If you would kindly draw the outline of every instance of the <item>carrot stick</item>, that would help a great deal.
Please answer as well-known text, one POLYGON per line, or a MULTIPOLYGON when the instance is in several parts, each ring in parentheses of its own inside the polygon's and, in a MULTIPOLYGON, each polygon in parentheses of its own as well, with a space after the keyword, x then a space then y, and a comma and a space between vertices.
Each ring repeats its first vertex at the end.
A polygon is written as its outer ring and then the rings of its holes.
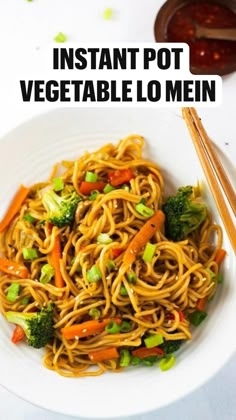
POLYGON ((99 362, 107 360, 115 359, 119 358, 119 354, 116 347, 110 347, 112 348, 108 348, 89 352, 88 355, 91 361, 95 362, 99 362))
POLYGON ((204 310, 206 305, 207 299, 205 298, 201 298, 197 301, 196 308, 197 310, 202 311, 204 310))
POLYGON ((160 210, 158 210, 142 227, 136 235, 134 236, 125 252, 124 256, 123 261, 125 265, 130 266, 134 261, 138 252, 144 247, 154 234, 163 224, 165 220, 165 214, 160 210))
POLYGON ((3 232, 8 226, 12 220, 19 210, 21 206, 28 194, 30 190, 30 189, 22 185, 21 185, 18 191, 14 197, 2 220, 0 222, 0 232, 3 232))
POLYGON ((11 340, 14 344, 18 343, 20 341, 25 337, 25 333, 22 327, 18 325, 17 324, 13 332, 13 334, 11 340))
POLYGON ((81 194, 88 195, 93 191, 97 190, 101 193, 106 185, 106 183, 102 181, 91 182, 83 181, 82 181, 80 185, 79 190, 81 194))
POLYGON ((133 355, 140 358, 141 359, 143 359, 150 356, 160 356, 164 355, 164 351, 159 347, 155 347, 151 348, 142 347, 137 349, 136 349, 132 351, 132 355, 133 355))
POLYGON ((216 254, 214 261, 217 263, 218 267, 220 266, 224 259, 226 255, 226 251, 223 249, 219 249, 216 254))
POLYGON ((49 255, 49 259, 50 263, 53 267, 55 271, 54 282, 55 286, 59 288, 60 288, 64 287, 65 283, 60 270, 60 260, 62 256, 61 250, 61 246, 60 237, 57 235, 55 239, 54 247, 49 255))
POLYGON ((112 320, 119 324, 121 323, 121 320, 117 318, 105 318, 107 319, 99 320, 91 320, 84 322, 80 324, 76 324, 62 328, 61 331, 63 336, 68 339, 72 339, 76 337, 86 337, 91 335, 102 331, 109 323, 112 320))
POLYGON ((27 267, 18 263, 14 261, 10 261, 10 260, 4 258, 0 258, 0 271, 4 272, 5 273, 13 275, 20 278, 27 278, 29 277, 29 273, 27 267))

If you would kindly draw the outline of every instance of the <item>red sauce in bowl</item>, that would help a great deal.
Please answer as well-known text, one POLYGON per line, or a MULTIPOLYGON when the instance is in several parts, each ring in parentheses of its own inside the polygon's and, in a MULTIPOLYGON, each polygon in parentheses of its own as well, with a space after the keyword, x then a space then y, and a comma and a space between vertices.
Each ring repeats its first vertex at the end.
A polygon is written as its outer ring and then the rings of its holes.
POLYGON ((194 73, 200 73, 196 70, 200 68, 206 73, 223 74, 236 69, 236 41, 232 41, 208 39, 195 39, 195 23, 210 28, 236 28, 236 14, 231 10, 223 5, 197 1, 183 6, 176 10, 168 22, 166 29, 166 37, 168 42, 186 42, 190 47, 190 55, 191 71, 194 73))

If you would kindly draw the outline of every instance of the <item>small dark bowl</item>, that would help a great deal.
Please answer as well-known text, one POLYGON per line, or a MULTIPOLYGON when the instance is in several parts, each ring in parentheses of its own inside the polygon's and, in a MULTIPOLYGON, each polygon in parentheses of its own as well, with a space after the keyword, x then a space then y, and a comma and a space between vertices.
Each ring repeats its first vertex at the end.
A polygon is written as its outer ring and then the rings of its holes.
MULTIPOLYGON (((171 0, 167 0, 161 8, 157 14, 154 26, 154 34, 156 42, 168 42, 167 35, 167 28, 170 20, 176 12, 179 9, 187 5, 192 3, 196 3, 196 0, 171 0)), ((236 71, 236 59, 235 62, 229 63, 223 69, 219 69, 215 70, 213 65, 207 69, 200 66, 199 67, 190 65, 190 71, 195 74, 216 74, 223 75, 231 73, 236 71)), ((197 0, 199 4, 200 3, 209 3, 216 4, 224 6, 236 14, 236 0, 197 0)))

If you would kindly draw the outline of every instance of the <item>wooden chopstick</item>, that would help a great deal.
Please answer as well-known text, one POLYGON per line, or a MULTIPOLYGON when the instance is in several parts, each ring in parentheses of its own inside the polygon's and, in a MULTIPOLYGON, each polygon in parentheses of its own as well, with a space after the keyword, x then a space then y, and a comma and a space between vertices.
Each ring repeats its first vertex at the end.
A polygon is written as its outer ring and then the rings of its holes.
POLYGON ((191 108, 182 108, 182 114, 191 135, 192 139, 194 145, 203 169, 218 210, 223 222, 230 241, 235 254, 236 254, 236 228, 229 211, 220 187, 217 180, 216 173, 214 166, 214 160, 210 161, 209 155, 205 146, 207 137, 207 143, 209 144, 209 139, 204 129, 195 109, 191 108))
POLYGON ((206 131, 195 109, 190 107, 190 112, 193 120, 200 135, 200 139, 211 163, 217 176, 230 205, 235 216, 236 216, 236 193, 233 188, 225 171, 222 164, 216 154, 213 148, 212 144, 206 131))

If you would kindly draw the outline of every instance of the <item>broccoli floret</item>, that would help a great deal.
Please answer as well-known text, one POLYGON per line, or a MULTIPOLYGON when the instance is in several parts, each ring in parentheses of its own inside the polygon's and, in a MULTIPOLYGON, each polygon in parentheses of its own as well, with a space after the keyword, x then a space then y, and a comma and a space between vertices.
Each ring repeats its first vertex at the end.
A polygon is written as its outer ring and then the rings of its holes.
POLYGON ((43 204, 48 213, 48 218, 52 223, 60 228, 67 225, 71 225, 73 223, 76 209, 78 204, 81 199, 75 191, 71 193, 61 196, 57 195, 53 190, 48 190, 50 191, 45 192, 42 198, 43 204))
POLYGON ((170 354, 178 350, 182 344, 183 340, 166 340, 168 341, 163 341, 165 342, 159 345, 159 346, 165 353, 166 354, 170 354))
POLYGON ((10 322, 18 325, 22 327, 24 331, 29 345, 33 347, 38 349, 45 346, 53 337, 54 331, 53 324, 53 304, 49 304, 47 308, 45 307, 41 308, 40 312, 36 312, 32 313, 8 311, 5 315, 6 319, 10 322))
POLYGON ((166 202, 163 206, 163 210, 165 214, 166 218, 165 223, 165 233, 167 238, 176 241, 180 241, 184 239, 191 232, 197 229, 206 218, 207 216, 207 209, 205 205, 196 200, 193 193, 193 186, 187 186, 178 189, 177 194, 168 198, 166 202))

